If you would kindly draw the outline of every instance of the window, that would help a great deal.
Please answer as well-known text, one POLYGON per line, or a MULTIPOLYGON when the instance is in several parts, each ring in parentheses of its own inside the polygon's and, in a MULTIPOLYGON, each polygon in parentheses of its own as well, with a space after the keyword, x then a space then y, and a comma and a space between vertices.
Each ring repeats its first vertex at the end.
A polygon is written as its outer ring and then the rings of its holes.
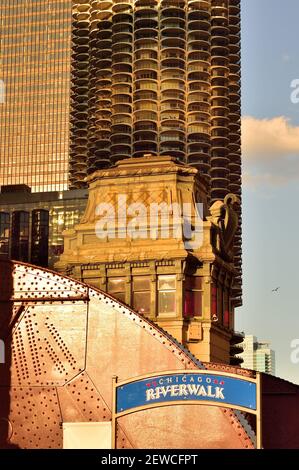
POLYGON ((9 248, 10 228, 10 217, 9 213, 1 212, 0 213, 0 257, 8 258, 9 254, 9 248))
POLYGON ((122 302, 125 302, 126 298, 125 291, 125 277, 121 277, 117 278, 116 277, 114 278, 110 278, 108 281, 108 293, 112 295, 114 297, 122 302))
POLYGON ((137 276, 133 278, 133 306, 136 311, 143 314, 149 314, 150 312, 151 297, 150 288, 150 278, 145 276, 137 276))
POLYGON ((45 267, 49 266, 48 265, 48 253, 49 231, 49 211, 41 209, 32 211, 32 224, 31 247, 31 263, 37 265, 45 267))
POLYGON ((217 312, 218 320, 222 325, 223 323, 223 291, 222 286, 219 286, 218 284, 217 291, 217 312))
POLYGON ((223 292, 224 310, 223 320, 224 322, 224 326, 228 328, 230 327, 230 317, 229 298, 229 293, 228 289, 225 289, 223 292))
POLYGON ((13 211, 12 224, 12 259, 20 261, 28 262, 29 258, 29 213, 24 211, 13 211))
POLYGON ((217 315, 217 288, 215 284, 213 284, 212 289, 211 309, 212 320, 214 318, 218 318, 217 315))
POLYGON ((158 311, 159 315, 164 316, 174 315, 176 312, 176 279, 175 275, 159 275, 158 278, 158 311))
POLYGON ((185 285, 185 292, 184 311, 184 315, 187 317, 202 316, 202 278, 197 276, 186 276, 185 285))

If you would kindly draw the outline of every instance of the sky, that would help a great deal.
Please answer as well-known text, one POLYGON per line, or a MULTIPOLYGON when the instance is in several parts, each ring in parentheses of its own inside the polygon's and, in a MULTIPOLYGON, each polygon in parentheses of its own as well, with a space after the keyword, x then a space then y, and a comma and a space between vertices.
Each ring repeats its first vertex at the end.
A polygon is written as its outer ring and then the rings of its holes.
POLYGON ((276 375, 299 384, 299 346, 297 355, 291 344, 297 338, 299 343, 299 198, 299 103, 292 102, 291 93, 295 91, 291 86, 292 80, 299 80, 299 58, 298 35, 299 1, 292 0, 242 0, 242 141, 243 163, 243 246, 244 292, 243 307, 236 309, 236 329, 247 334, 254 334, 260 340, 269 340, 276 353, 276 375), (275 287, 280 287, 279 292, 271 292, 275 287))

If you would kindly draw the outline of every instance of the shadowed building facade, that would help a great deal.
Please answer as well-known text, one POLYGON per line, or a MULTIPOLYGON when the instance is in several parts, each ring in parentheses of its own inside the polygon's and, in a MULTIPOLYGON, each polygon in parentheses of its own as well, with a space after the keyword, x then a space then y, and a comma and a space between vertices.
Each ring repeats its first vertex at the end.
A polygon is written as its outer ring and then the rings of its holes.
MULTIPOLYGON (((229 192, 241 196, 240 101, 240 0, 115 0, 95 1, 74 1, 73 15, 72 88, 71 121, 70 183, 73 188, 85 186, 84 177, 98 169, 108 167, 118 161, 130 157, 140 157, 148 153, 155 155, 170 155, 198 169, 208 182, 208 203, 223 199, 229 192)), ((241 224, 235 239, 234 261, 238 272, 234 288, 235 305, 241 305, 241 224)), ((238 208, 240 222, 241 207, 238 208)))

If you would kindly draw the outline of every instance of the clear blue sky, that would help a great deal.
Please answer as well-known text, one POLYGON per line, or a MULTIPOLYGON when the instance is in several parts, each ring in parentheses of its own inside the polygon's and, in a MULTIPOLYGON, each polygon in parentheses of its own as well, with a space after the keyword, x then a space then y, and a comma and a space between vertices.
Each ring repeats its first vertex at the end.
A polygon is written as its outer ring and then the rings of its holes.
POLYGON ((244 174, 251 174, 251 183, 244 177, 243 202, 244 260, 244 306, 236 310, 236 328, 249 334, 254 334, 261 340, 270 340, 276 353, 277 368, 276 375, 299 384, 299 364, 292 364, 290 357, 291 351, 290 342, 299 337, 299 273, 299 104, 293 104, 290 99, 292 79, 299 79, 299 41, 298 34, 299 12, 299 0, 242 0, 242 115, 252 118, 256 126, 248 131, 248 140, 254 149, 249 152, 244 148, 243 168, 244 174), (273 119, 282 116, 287 119, 287 129, 273 123, 273 119), (267 150, 258 148, 256 143, 259 132, 260 141, 267 143, 267 150), (292 150, 284 149, 292 139, 292 150), (280 285, 280 290, 277 294, 270 291, 280 285), (265 126, 267 120, 267 132, 265 126))

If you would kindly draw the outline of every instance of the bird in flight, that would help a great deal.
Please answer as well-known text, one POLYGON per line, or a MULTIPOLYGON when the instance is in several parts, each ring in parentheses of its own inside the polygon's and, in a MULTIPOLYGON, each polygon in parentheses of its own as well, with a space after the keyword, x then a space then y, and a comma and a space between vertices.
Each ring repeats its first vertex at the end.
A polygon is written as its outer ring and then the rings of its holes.
POLYGON ((276 287, 278 288, 272 289, 272 292, 278 292, 280 288, 281 287, 276 287))

